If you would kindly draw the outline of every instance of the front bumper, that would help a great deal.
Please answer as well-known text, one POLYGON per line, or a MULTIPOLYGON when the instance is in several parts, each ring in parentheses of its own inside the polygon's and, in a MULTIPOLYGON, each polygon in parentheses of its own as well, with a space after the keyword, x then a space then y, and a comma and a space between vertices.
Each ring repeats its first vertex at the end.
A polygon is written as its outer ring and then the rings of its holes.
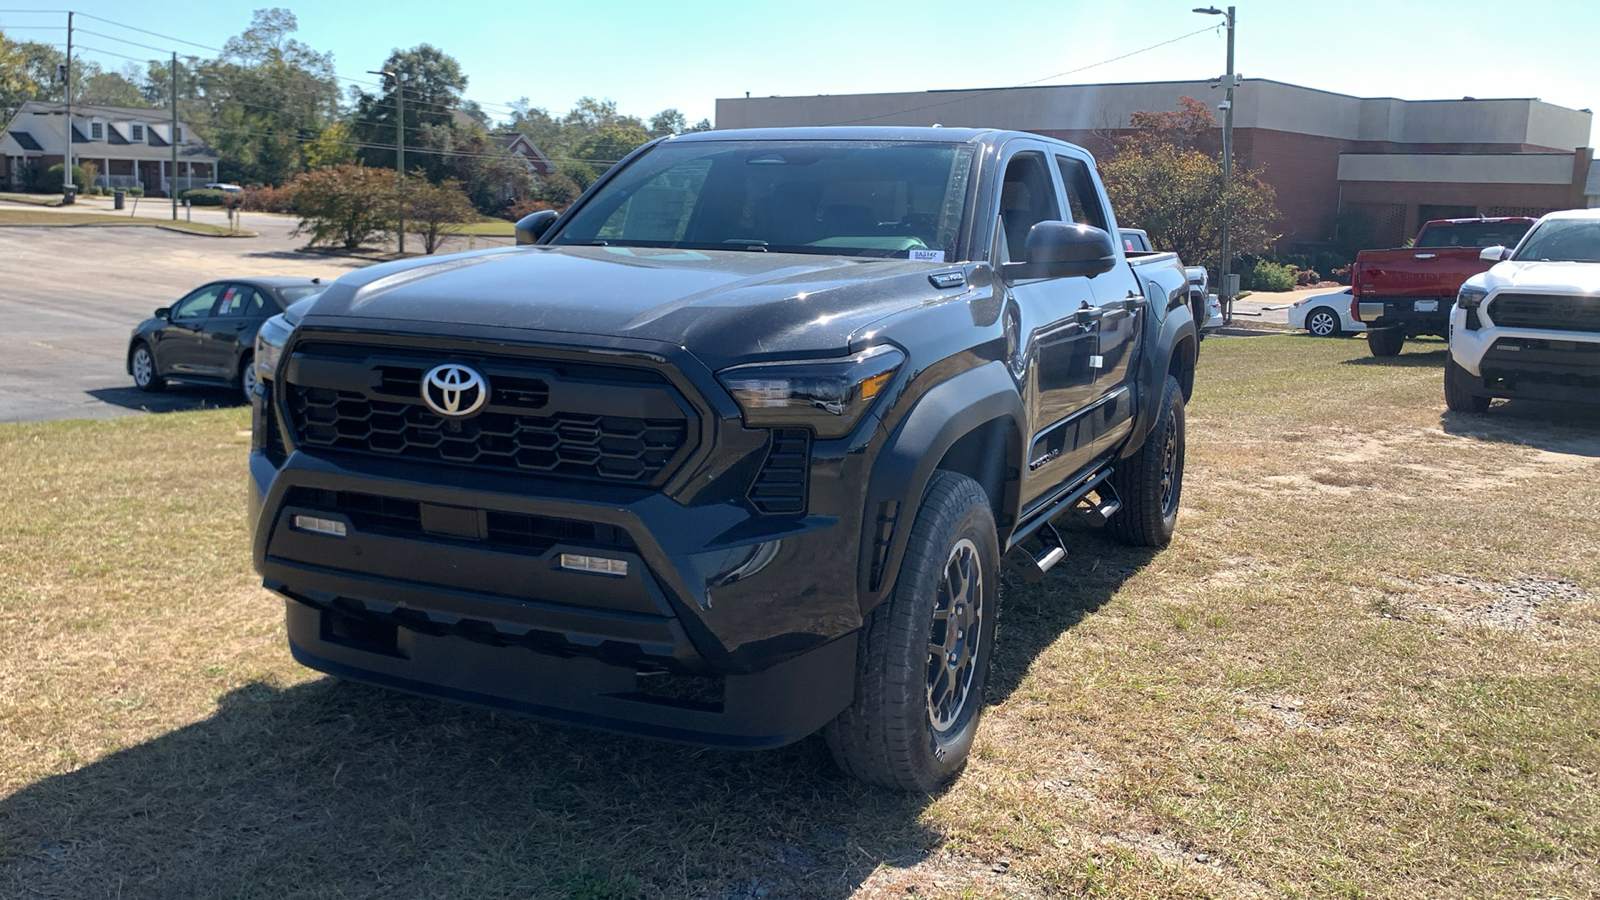
POLYGON ((1456 308, 1451 313, 1450 357, 1471 375, 1480 380, 1480 390, 1487 395, 1512 399, 1521 398, 1592 404, 1600 404, 1600 333, 1498 327, 1491 325, 1468 330, 1466 311, 1456 308))

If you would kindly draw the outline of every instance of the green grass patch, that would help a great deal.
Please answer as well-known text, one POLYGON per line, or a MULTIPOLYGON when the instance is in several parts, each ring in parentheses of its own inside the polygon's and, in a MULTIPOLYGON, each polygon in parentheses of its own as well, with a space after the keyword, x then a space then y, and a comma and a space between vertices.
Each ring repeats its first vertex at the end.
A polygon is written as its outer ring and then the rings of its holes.
POLYGON ((76 212, 64 213, 0 208, 0 226, 89 227, 153 227, 206 236, 255 237, 257 233, 246 231, 232 231, 226 227, 207 223, 167 220, 110 213, 90 212, 82 213, 76 212))
POLYGON ((514 223, 498 219, 491 219, 475 223, 455 225, 450 227, 451 233, 467 235, 490 236, 514 236, 515 232, 514 223))

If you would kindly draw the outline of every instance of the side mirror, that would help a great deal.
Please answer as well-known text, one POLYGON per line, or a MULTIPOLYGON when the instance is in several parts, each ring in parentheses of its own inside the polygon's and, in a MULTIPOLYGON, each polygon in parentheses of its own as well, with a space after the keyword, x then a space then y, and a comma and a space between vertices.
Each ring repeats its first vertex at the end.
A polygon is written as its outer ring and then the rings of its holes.
POLYGON ((1115 244, 1109 232, 1092 226, 1053 220, 1036 223, 1030 230, 1026 240, 1027 263, 1006 263, 1001 270, 1008 280, 1029 278, 1092 277, 1111 270, 1117 263, 1115 244))
POLYGON ((170 321, 171 315, 171 307, 162 307, 155 310, 154 315, 157 318, 170 321))
POLYGON ((1510 256, 1510 249, 1503 246, 1496 245, 1484 248, 1480 252, 1479 259, 1484 262, 1497 263, 1506 259, 1510 256))
POLYGON ((554 210, 542 210, 528 215, 519 220, 515 225, 516 241, 518 245, 534 244, 554 223, 559 216, 554 210))

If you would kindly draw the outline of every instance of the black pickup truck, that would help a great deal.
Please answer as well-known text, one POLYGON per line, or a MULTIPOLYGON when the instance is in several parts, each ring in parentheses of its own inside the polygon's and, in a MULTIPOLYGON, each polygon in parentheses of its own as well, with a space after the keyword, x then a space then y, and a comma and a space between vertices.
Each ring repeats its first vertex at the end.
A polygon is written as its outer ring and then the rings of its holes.
POLYGON ((961 129, 837 128, 713 132, 659 139, 621 161, 562 215, 539 213, 518 223, 520 246, 377 266, 345 275, 312 303, 262 331, 249 491, 254 561, 267 587, 286 597, 290 649, 304 665, 340 676, 585 726, 721 747, 770 748, 822 730, 843 769, 873 783, 926 791, 959 772, 977 728, 994 640, 1001 564, 1038 579, 1068 551, 1057 523, 1093 522, 1132 544, 1164 545, 1174 529, 1183 476, 1184 417, 1197 346, 1183 267, 1174 254, 1125 255, 1091 157, 1078 147, 1022 133, 961 129))

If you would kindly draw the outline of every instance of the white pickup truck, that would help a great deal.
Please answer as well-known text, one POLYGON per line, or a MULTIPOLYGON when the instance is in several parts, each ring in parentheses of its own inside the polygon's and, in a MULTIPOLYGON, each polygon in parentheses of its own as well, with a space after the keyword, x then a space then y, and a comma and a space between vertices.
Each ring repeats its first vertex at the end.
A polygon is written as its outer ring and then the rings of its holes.
POLYGON ((1482 260, 1496 263, 1489 271, 1469 278, 1460 289, 1451 316, 1445 378, 1446 404, 1451 411, 1485 412, 1492 398, 1525 398, 1600 405, 1600 209, 1555 212, 1542 217, 1514 248, 1490 247, 1481 251, 1482 260))

